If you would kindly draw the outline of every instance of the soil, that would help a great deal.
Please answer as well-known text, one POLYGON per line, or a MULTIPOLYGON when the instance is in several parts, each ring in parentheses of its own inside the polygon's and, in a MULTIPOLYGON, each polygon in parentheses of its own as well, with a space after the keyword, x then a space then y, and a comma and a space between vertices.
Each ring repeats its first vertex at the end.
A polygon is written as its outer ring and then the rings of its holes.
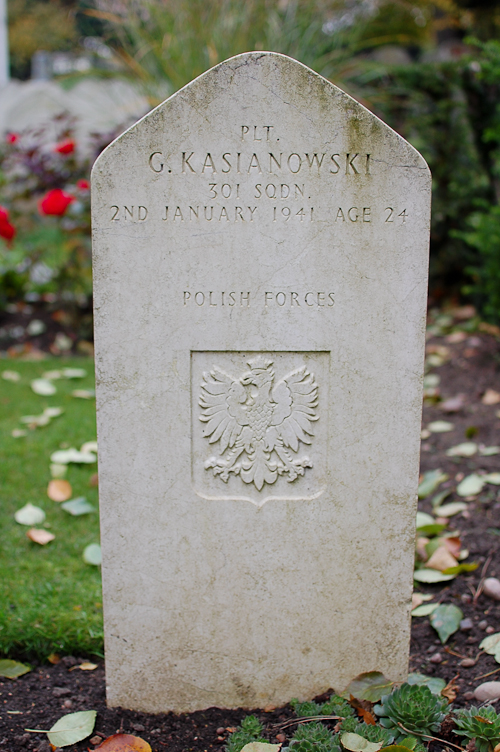
MULTIPOLYGON (((222 749, 230 733, 250 711, 213 708, 191 714, 177 715, 171 713, 156 715, 106 707, 104 665, 101 661, 96 669, 84 671, 77 667, 90 656, 65 656, 55 665, 36 665, 31 672, 17 679, 0 681, 0 749, 9 751, 50 752, 51 747, 45 734, 26 732, 26 728, 48 729, 64 714, 81 710, 97 709, 97 722, 91 738, 65 749, 81 751, 94 748, 102 740, 119 731, 136 735, 149 742, 154 752, 205 752, 222 749)), ((455 681, 458 693, 453 707, 470 705, 474 688, 485 681, 500 679, 500 667, 491 656, 480 651, 479 644, 488 633, 500 631, 500 604, 481 593, 481 581, 486 576, 500 576, 500 489, 489 484, 477 498, 469 501, 467 510, 452 518, 450 528, 459 531, 463 546, 469 550, 468 562, 477 562, 479 568, 440 585, 419 586, 416 591, 433 594, 435 601, 458 604, 469 621, 442 646, 427 617, 412 619, 410 670, 455 681), (465 659, 474 659, 474 666, 462 665, 465 659)), ((454 424, 454 431, 432 434, 422 442, 421 472, 438 468, 449 475, 448 486, 454 489, 463 475, 499 471, 500 455, 486 457, 450 458, 445 453, 448 448, 472 439, 479 445, 500 445, 500 405, 484 405, 481 400, 487 388, 500 392, 500 331, 480 332, 455 336, 438 336, 428 340, 428 353, 442 346, 448 348, 449 361, 432 371, 440 376, 439 394, 424 401, 423 427, 436 420, 446 420, 454 424), (453 413, 444 413, 442 406, 446 399, 463 394, 463 406, 453 413)), ((293 729, 281 732, 274 725, 295 716, 289 707, 253 711, 265 725, 267 738, 276 744, 293 734, 293 729)), ((443 736, 458 745, 462 742, 442 728, 443 736)), ((430 501, 420 501, 421 511, 432 512, 430 501)), ((454 490, 445 503, 459 499, 454 490)), ((27 315, 19 311, 11 317, 27 315)))

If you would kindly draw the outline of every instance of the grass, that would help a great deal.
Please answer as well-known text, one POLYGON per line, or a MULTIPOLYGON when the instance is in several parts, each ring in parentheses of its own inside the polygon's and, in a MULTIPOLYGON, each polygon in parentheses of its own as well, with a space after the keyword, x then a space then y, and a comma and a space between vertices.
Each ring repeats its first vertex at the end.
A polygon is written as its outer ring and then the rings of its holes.
MULTIPOLYGON (((85 546, 99 541, 99 525, 97 512, 74 518, 46 495, 50 478, 50 454, 60 448, 77 447, 96 438, 94 400, 77 399, 71 395, 73 389, 93 389, 93 363, 90 359, 68 358, 32 362, 0 361, 0 371, 16 370, 22 378, 16 383, 0 379, 0 471, 2 479, 0 489, 0 656, 28 660, 44 660, 52 653, 82 655, 102 655, 103 646, 100 568, 86 564, 81 557, 85 546), (44 547, 32 542, 26 536, 27 527, 17 524, 13 514, 29 502, 47 512, 45 525, 56 537, 44 547), (31 391, 30 382, 47 371, 65 367, 82 367, 88 372, 84 379, 61 379, 53 382, 58 393, 49 397, 40 396, 31 391), (12 438, 12 431, 23 427, 19 420, 22 415, 38 415, 48 406, 63 406, 64 412, 47 426, 29 430, 26 437, 12 438)), ((84 496, 98 509, 97 489, 89 486, 90 477, 96 470, 96 465, 72 465, 68 466, 66 478, 72 485, 73 497, 84 496)))

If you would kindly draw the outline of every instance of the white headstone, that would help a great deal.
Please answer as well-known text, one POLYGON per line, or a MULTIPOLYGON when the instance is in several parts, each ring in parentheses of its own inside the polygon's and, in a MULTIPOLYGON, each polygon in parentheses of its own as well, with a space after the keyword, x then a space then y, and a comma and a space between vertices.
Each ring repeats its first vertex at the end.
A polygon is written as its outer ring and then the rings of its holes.
POLYGON ((257 707, 311 697, 331 687, 340 690, 361 671, 379 670, 392 680, 404 680, 407 671, 420 433, 431 177, 424 159, 407 142, 352 98, 298 62, 279 54, 256 52, 233 57, 192 82, 128 130, 99 157, 92 175, 96 356, 106 662, 109 704, 149 711, 188 711, 212 706, 257 707))

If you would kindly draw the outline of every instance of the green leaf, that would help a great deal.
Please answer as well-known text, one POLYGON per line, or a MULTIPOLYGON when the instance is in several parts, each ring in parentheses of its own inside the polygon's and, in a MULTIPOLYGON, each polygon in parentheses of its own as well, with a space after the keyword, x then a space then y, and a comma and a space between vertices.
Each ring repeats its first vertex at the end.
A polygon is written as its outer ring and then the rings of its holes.
POLYGON ((464 502, 457 501, 455 502, 451 502, 448 504, 435 508, 434 511, 437 516, 444 517, 450 517, 455 515, 467 509, 467 504, 464 502))
POLYGON ((422 480, 418 488, 418 498, 423 499, 433 493, 441 483, 448 479, 448 475, 444 473, 439 469, 435 470, 427 471, 424 475, 422 480))
POLYGON ((78 516, 90 513, 95 511, 95 507, 87 501, 86 497, 81 496, 61 504, 61 508, 67 512, 74 516, 78 516))
POLYGON ((51 462, 57 464, 66 464, 70 463, 87 464, 91 464, 97 461, 97 456, 90 452, 80 452, 75 448, 71 448, 66 450, 59 450, 53 453, 50 458, 51 462))
POLYGON ((447 581, 454 579, 455 575, 446 575, 437 570, 430 569, 426 568, 423 568, 414 572, 414 581, 430 584, 447 581))
POLYGON ((378 702, 382 696, 389 693, 393 686, 393 682, 389 681, 381 672, 375 671, 360 674, 352 680, 343 692, 339 693, 341 697, 348 699, 351 694, 356 698, 360 700, 367 700, 371 702, 378 702))
POLYGON ((83 558, 86 563, 97 566, 101 565, 102 558, 101 555, 101 548, 99 544, 89 544, 84 550, 83 554, 83 558))
POLYGON ((474 442, 465 442, 450 448, 446 452, 446 456, 457 457, 471 457, 476 454, 478 449, 478 445, 474 442))
POLYGON ((57 721, 47 733, 50 742, 56 747, 62 747, 74 744, 88 737, 92 732, 94 728, 97 714, 95 710, 89 711, 81 711, 69 714, 64 716, 57 721))
POLYGON ((479 476, 473 473, 462 480, 456 489, 457 495, 464 497, 473 496, 479 494, 483 488, 485 484, 484 476, 479 476))
POLYGON ((417 738, 416 738, 412 736, 408 736, 400 740, 399 744, 411 750, 413 750, 417 744, 418 742, 417 738))
POLYGON ((83 378, 88 374, 85 370, 81 368, 64 368, 62 371, 62 376, 68 379, 83 378))
POLYGON ((23 525, 31 526, 43 523, 46 518, 45 512, 40 508, 29 503, 27 503, 24 507, 18 510, 14 515, 16 522, 23 525))
POLYGON ((427 429, 433 433, 442 433, 452 431, 455 425, 449 422, 440 420, 432 422, 427 425, 427 429))
POLYGON ((385 747, 380 750, 380 752, 408 752, 408 747, 402 744, 398 744, 396 745, 392 745, 385 747))
POLYGON ((436 631, 443 645, 447 641, 450 636, 459 630, 461 620, 464 618, 462 610, 453 604, 442 604, 430 615, 430 622, 432 626, 436 631))
POLYGON ((431 502, 433 509, 440 506, 444 500, 446 498, 452 493, 452 489, 448 488, 441 491, 435 496, 432 498, 431 502))
POLYGON ((456 566, 450 567, 443 571, 444 575, 445 574, 457 575, 462 573, 467 572, 475 571, 478 567, 478 563, 470 563, 466 564, 459 564, 456 566))
POLYGON ((418 530, 425 526, 435 524, 435 520, 434 517, 424 512, 418 511, 416 515, 416 529, 418 530))
POLYGON ((496 655, 497 650, 500 649, 500 633, 495 633, 483 639, 479 647, 487 653, 491 655, 496 655))
POLYGON ((500 472, 493 472, 481 477, 486 481, 486 482, 492 484, 496 485, 500 485, 500 472))
POLYGON ((355 733, 345 732, 341 737, 341 742, 343 747, 351 752, 378 752, 383 745, 383 742, 374 743, 367 740, 363 737, 355 733))
POLYGON ((491 456, 495 455, 500 454, 500 446, 490 446, 488 447, 482 447, 479 451, 480 455, 485 456, 491 456))
POLYGON ((31 671, 30 667, 22 663, 11 660, 6 659, 2 659, 0 662, 0 676, 13 679, 25 674, 31 671))
POLYGON ((445 529, 447 525, 445 524, 436 524, 430 525, 425 525, 417 529, 419 533, 425 536, 432 536, 437 535, 445 529))
POLYGON ((281 744, 273 744, 262 742, 250 742, 245 745, 240 752, 278 752, 281 748, 281 744))
POLYGON ((417 672, 408 674, 407 683, 413 685, 422 685, 427 686, 432 693, 436 695, 439 695, 446 685, 445 680, 435 677, 430 677, 417 672))
POLYGON ((440 604, 434 603, 430 604, 423 604, 419 606, 412 610, 411 615, 415 617, 422 617, 430 615, 440 604))

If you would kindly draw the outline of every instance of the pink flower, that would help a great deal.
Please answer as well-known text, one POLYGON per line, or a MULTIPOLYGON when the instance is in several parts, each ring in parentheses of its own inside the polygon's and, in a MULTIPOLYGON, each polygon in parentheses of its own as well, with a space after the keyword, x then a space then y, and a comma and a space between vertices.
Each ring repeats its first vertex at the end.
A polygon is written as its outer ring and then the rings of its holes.
POLYGON ((41 200, 39 204, 39 209, 42 214, 49 215, 62 216, 66 211, 68 207, 75 199, 75 198, 61 189, 57 188, 49 191, 41 200))
POLYGON ((9 214, 8 210, 4 207, 0 205, 0 223, 4 223, 4 222, 8 221, 9 215, 9 214))
POLYGON ((11 144, 15 144, 19 139, 19 137, 17 134, 13 133, 10 133, 6 135, 6 139, 7 143, 11 144))
POLYGON ((5 240, 9 241, 13 239, 16 233, 16 228, 8 221, 9 215, 8 210, 4 207, 0 206, 0 237, 4 238, 5 240))
POLYGON ((67 155, 73 153, 75 149, 75 143, 73 139, 67 139, 57 144, 54 148, 54 151, 63 155, 67 155))
POLYGON ((84 179, 79 179, 76 184, 78 189, 84 191, 88 191, 90 188, 90 182, 84 179))

